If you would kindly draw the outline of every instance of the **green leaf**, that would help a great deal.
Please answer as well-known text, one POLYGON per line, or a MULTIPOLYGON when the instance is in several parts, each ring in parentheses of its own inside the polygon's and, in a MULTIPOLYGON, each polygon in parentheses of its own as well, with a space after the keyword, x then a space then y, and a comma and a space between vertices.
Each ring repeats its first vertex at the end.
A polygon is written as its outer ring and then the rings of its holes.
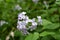
POLYGON ((24 39, 27 40, 37 40, 39 37, 39 33, 35 32, 34 34, 30 34, 24 39))
POLYGON ((17 29, 14 33, 15 36, 21 36, 21 32, 18 30, 17 29))
POLYGON ((37 40, 39 37, 39 33, 35 32, 32 40, 37 40))
POLYGON ((44 19, 43 22, 43 29, 55 29, 59 27, 60 27, 59 24, 60 23, 53 23, 49 21, 44 19))
POLYGON ((53 23, 55 24, 51 24, 44 26, 44 29, 56 29, 60 27, 58 23, 53 23))
POLYGON ((45 36, 46 37, 41 38, 41 40, 50 40, 49 37, 45 36))
POLYGON ((6 0, 6 2, 15 2, 15 0, 6 0))
POLYGON ((53 18, 52 16, 50 20, 53 22, 59 22, 59 15, 55 15, 57 14, 53 15, 53 18))
POLYGON ((45 36, 55 34, 54 32, 49 32, 45 31, 41 33, 40 32, 40 36, 45 36))
POLYGON ((56 1, 60 1, 60 0, 56 0, 56 1))
POLYGON ((60 1, 59 1, 57 2, 55 3, 59 5, 60 5, 60 1))
POLYGON ((53 23, 51 23, 51 22, 45 19, 42 19, 43 24, 42 22, 43 26, 45 26, 53 23))
POLYGON ((55 39, 60 40, 60 34, 55 34, 53 35, 52 35, 55 39))
POLYGON ((57 8, 53 8, 55 7, 52 8, 49 10, 48 11, 51 15, 55 10, 56 12, 57 8))
POLYGON ((33 36, 33 34, 29 34, 25 39, 26 40, 32 40, 33 36))

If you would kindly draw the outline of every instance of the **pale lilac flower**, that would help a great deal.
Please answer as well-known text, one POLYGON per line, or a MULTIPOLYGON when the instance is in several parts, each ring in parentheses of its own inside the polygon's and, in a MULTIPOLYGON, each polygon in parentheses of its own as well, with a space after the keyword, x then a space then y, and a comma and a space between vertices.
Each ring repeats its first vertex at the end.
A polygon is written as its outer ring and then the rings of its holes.
POLYGON ((24 21, 28 20, 29 18, 26 14, 24 21))
POLYGON ((36 19, 34 18, 33 17, 32 22, 35 22, 36 19))
POLYGON ((32 31, 36 29, 36 26, 31 26, 29 27, 30 31, 32 31))
POLYGON ((29 26, 28 30, 29 28, 31 31, 35 29, 36 29, 37 25, 36 21, 35 23, 35 18, 31 19, 26 20, 27 25, 30 21, 32 24, 33 25, 29 26))
POLYGON ((21 12, 23 13, 19 13, 18 16, 18 20, 26 19, 25 18, 25 16, 26 12, 21 12))
POLYGON ((24 35, 28 34, 30 33, 26 30, 28 29, 22 28, 24 29, 20 29, 21 31, 24 35))
POLYGON ((32 22, 32 26, 29 27, 29 28, 31 31, 36 29, 37 27, 37 23, 36 22, 32 22))
POLYGON ((33 27, 34 26, 38 24, 36 22, 32 22, 33 27))
POLYGON ((32 19, 32 24, 33 26, 38 24, 37 23, 36 21, 35 23, 35 18, 32 19))
POLYGON ((31 22, 32 24, 29 28, 31 31, 36 29, 37 27, 37 22, 35 22, 35 18, 33 18, 31 22))
POLYGON ((27 30, 25 21, 18 21, 18 23, 17 28, 24 34, 28 34, 29 32, 27 30))
POLYGON ((29 19, 25 21, 26 23, 31 22, 33 21, 30 19, 29 19))
POLYGON ((26 26, 22 25, 21 26, 20 25, 18 29, 24 34, 28 34, 29 32, 27 30, 26 26))
POLYGON ((35 18, 31 19, 29 19, 29 18, 26 14, 25 16, 26 12, 22 12, 18 14, 18 18, 17 27, 23 34, 29 34, 28 30, 30 29, 32 31, 36 29, 38 24, 40 23, 41 25, 42 21, 41 16, 37 16, 38 20, 37 21, 39 22, 36 22, 36 19, 35 18), (28 24, 30 22, 33 24, 29 25, 28 24), (28 28, 26 27, 27 25, 30 26, 28 28))
POLYGON ((18 23, 17 28, 19 29, 26 28, 25 25, 26 27, 26 23, 21 21, 18 21, 17 25, 18 23))

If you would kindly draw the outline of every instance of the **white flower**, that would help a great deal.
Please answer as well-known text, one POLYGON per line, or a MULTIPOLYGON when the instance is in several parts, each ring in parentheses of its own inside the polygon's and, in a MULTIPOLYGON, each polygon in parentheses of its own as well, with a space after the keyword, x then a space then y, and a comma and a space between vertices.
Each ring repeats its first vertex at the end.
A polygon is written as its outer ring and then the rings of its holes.
POLYGON ((15 9, 19 11, 19 10, 23 9, 17 4, 15 7, 15 9))

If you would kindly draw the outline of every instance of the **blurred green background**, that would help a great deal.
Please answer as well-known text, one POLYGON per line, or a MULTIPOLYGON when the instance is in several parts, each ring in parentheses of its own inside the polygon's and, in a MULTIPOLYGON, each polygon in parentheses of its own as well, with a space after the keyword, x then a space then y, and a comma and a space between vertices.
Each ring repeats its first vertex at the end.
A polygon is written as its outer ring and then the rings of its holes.
POLYGON ((0 0, 0 40, 8 40, 6 39, 8 35, 10 37, 9 40, 60 40, 60 24, 59 26, 60 20, 59 22, 60 15, 59 17, 60 13, 60 0, 0 0), (17 20, 19 12, 23 12, 24 11, 28 13, 26 14, 30 17, 28 18, 36 18, 36 16, 41 16, 42 18, 43 24, 37 27, 37 29, 33 31, 32 32, 31 30, 29 35, 22 35, 20 31, 18 30, 16 26, 17 26, 17 20), (15 10, 15 6, 18 5, 23 9, 17 10, 20 8, 16 9, 15 10), (11 32, 11 30, 14 34, 14 36, 13 37, 9 35, 11 32), (4 23, 2 26, 1 23, 3 21, 7 22, 8 23, 4 23))

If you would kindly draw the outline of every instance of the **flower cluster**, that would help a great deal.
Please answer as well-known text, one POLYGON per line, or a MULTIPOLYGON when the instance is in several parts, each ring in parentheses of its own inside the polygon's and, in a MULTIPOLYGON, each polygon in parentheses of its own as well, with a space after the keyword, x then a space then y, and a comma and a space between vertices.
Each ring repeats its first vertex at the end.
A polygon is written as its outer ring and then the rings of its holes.
POLYGON ((36 29, 38 24, 42 24, 41 16, 37 16, 38 20, 37 23, 35 19, 36 18, 30 19, 29 18, 26 14, 26 12, 21 12, 23 13, 19 13, 18 16, 17 29, 18 27, 19 31, 20 29, 23 34, 29 34, 28 30, 30 29, 32 31, 36 29), (27 23, 31 23, 31 25, 30 25, 27 23), (28 25, 28 27, 26 26, 28 25))

